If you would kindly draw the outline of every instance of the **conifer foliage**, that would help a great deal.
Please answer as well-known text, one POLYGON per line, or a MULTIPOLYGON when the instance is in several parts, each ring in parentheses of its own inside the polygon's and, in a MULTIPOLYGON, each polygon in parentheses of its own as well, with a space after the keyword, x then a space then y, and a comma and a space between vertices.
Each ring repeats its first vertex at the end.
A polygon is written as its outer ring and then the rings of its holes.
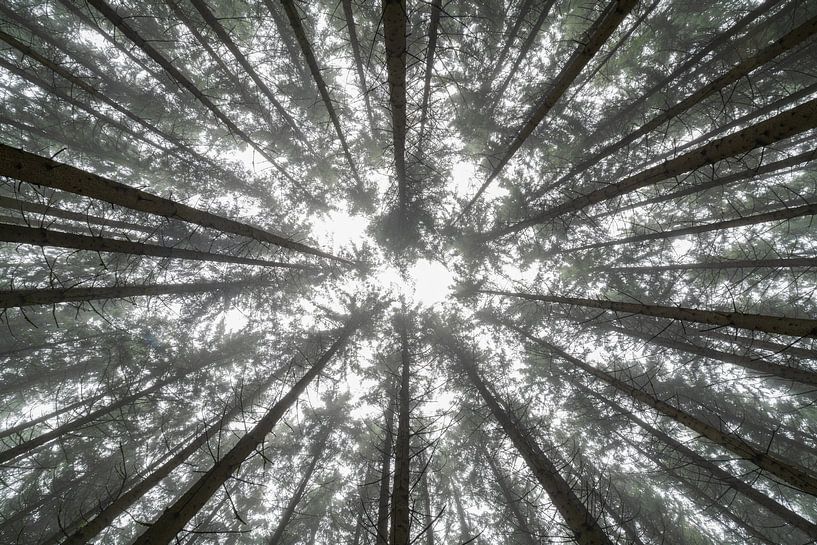
POLYGON ((817 537, 817 2, 810 0, 376 0, 2 0, 0 12, 0 544, 270 545, 512 545, 813 544, 817 537))

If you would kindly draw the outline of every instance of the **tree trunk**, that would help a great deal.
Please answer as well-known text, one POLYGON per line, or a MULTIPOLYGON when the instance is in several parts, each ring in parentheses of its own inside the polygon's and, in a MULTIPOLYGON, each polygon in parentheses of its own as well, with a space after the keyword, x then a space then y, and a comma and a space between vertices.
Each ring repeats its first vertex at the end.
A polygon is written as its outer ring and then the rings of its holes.
POLYGON ((370 129, 370 134, 374 136, 375 128, 375 124, 374 117, 369 96, 369 90, 367 86, 356 28, 351 0, 342 0, 342 4, 348 32, 358 77, 359 83, 363 97, 370 129))
POLYGON ((119 516, 127 510, 167 476, 184 463, 197 451, 211 439, 219 434, 223 427, 239 415, 246 406, 253 403, 262 394, 278 379, 278 373, 274 373, 256 389, 244 400, 237 403, 221 417, 217 419, 202 432, 197 435, 174 454, 165 460, 160 466, 156 467, 142 480, 120 495, 91 519, 83 524, 64 541, 61 545, 82 545, 95 538, 119 516))
POLYGON ((557 296, 549 296, 488 290, 477 290, 481 293, 520 298, 528 300, 595 308, 629 314, 637 314, 663 318, 739 328, 800 337, 817 337, 817 320, 780 317, 734 312, 709 311, 682 307, 673 307, 592 299, 557 296))
POLYGON ((648 122, 618 141, 605 147, 577 165, 571 170, 570 177, 582 172, 618 151, 623 149, 638 139, 656 129, 701 102, 708 97, 724 89, 780 55, 800 45, 810 39, 817 31, 817 17, 813 17, 801 25, 787 33, 772 44, 758 51, 753 55, 741 61, 724 74, 716 78, 648 122))
POLYGON ((391 459, 393 446, 394 406, 394 400, 389 400, 385 415, 385 420, 384 441, 381 454, 381 472, 378 507, 376 545, 388 545, 389 539, 390 501, 390 489, 389 484, 391 473, 391 459))
POLYGON ((525 334, 530 340, 548 349, 554 354, 578 367, 587 373, 627 394, 636 400, 654 409, 659 413, 681 424, 741 458, 751 462, 795 488, 805 493, 817 496, 817 478, 808 471, 794 464, 789 463, 756 447, 737 435, 726 433, 667 403, 639 388, 624 382, 610 373, 594 367, 568 354, 559 348, 541 339, 525 334))
POLYGON ((518 531, 521 536, 521 540, 524 545, 537 545, 537 541, 533 538, 533 532, 529 526, 528 521, 524 514, 521 512, 519 504, 520 500, 512 491, 510 484, 502 473, 497 467, 493 459, 482 444, 480 446, 482 455, 488 463, 495 480, 499 486, 501 492, 507 506, 511 512, 515 520, 518 531))
POLYGON ((268 161, 284 176, 292 183, 298 185, 297 181, 265 150, 255 142, 229 118, 202 92, 167 59, 146 40, 139 35, 114 9, 103 0, 88 0, 88 2, 150 58, 158 64, 180 85, 186 89, 192 94, 218 119, 226 126, 231 133, 236 135, 254 149, 268 161))
POLYGON ((331 429, 328 425, 320 434, 311 452, 309 464, 301 478, 297 487, 287 504, 269 541, 269 545, 281 545, 286 529, 305 493, 310 480, 319 460, 324 453, 323 451, 331 429))
POLYGON ((108 395, 107 391, 102 393, 94 395, 89 398, 80 400, 53 411, 27 421, 12 426, 4 430, 0 431, 0 439, 13 435, 18 434, 24 430, 46 421, 84 406, 90 407, 96 402, 108 395))
POLYGON ((590 192, 585 195, 547 209, 532 217, 478 236, 479 242, 487 242, 522 230, 528 227, 542 224, 566 214, 579 211, 592 205, 615 198, 718 161, 733 156, 745 153, 757 148, 766 146, 804 132, 817 126, 817 99, 813 99, 808 102, 730 135, 720 138, 694 150, 599 189, 590 192))
POLYGON ((217 230, 226 233, 236 234, 296 251, 349 263, 349 261, 310 247, 264 230, 179 203, 108 179, 50 159, 0 144, 0 175, 9 177, 32 184, 57 189, 170 219, 174 219, 217 230))
POLYGON ((555 1, 556 0, 548 0, 541 6, 539 16, 532 27, 522 45, 509 71, 493 98, 491 109, 493 111, 505 93, 508 86, 518 70, 521 63, 526 57, 531 48, 555 1))
POLYGON ((720 467, 712 461, 704 457, 664 432, 650 425, 614 401, 592 390, 578 382, 573 382, 574 386, 582 392, 599 400, 626 417, 640 428, 676 451, 697 466, 709 472, 715 479, 763 507, 787 523, 799 529, 812 538, 817 538, 817 525, 809 521, 720 467))
POLYGON ((220 254, 174 247, 165 246, 97 236, 90 236, 67 233, 40 228, 36 228, 4 224, 0 224, 0 241, 49 247, 53 247, 111 253, 118 253, 154 257, 252 265, 271 267, 279 267, 287 265, 280 262, 220 254))
POLYGON ((427 477, 430 467, 427 463, 425 458, 424 451, 419 451, 418 457, 421 473, 419 485, 419 489, 423 504, 424 516, 424 530, 426 537, 426 545, 435 545, 435 539, 433 526, 434 518, 427 477))
POLYGON ((565 64, 553 83, 549 85, 549 90, 532 112, 528 119, 508 146, 498 162, 493 166, 490 174, 474 196, 462 210, 452 224, 456 224, 459 219, 464 217, 491 183, 499 174, 525 141, 539 125, 548 113, 610 36, 621 23, 636 4, 636 0, 612 0, 602 14, 587 31, 588 41, 577 48, 565 64))
POLYGON ((445 332, 442 336, 442 342, 454 350, 459 364, 481 396, 504 431, 550 498, 554 506, 558 510, 572 534, 573 539, 580 545, 612 545, 610 539, 606 536, 595 518, 574 492, 568 482, 560 475, 556 466, 539 446, 525 433, 521 430, 511 415, 500 404, 482 380, 471 355, 458 348, 455 339, 445 332))
MULTIPOLYGON (((722 187, 737 182, 776 172, 780 170, 817 159, 817 149, 811 150, 777 161, 760 166, 754 169, 749 169, 713 179, 707 182, 696 184, 686 188, 638 202, 619 208, 615 213, 671 200, 698 193, 717 187, 722 187)), ((605 213, 601 215, 612 215, 605 213)))
POLYGON ((487 103, 491 85, 495 80, 500 70, 504 67, 506 58, 515 39, 532 6, 533 0, 522 0, 519 10, 512 27, 506 38, 503 46, 491 72, 489 77, 484 80, 480 89, 480 96, 483 97, 483 102, 487 103))
POLYGON ((721 341, 739 345, 740 348, 745 349, 754 347, 769 351, 776 353, 786 354, 800 358, 804 358, 817 360, 817 351, 804 348, 800 348, 792 345, 793 343, 787 344, 783 344, 756 338, 746 337, 735 334, 727 334, 714 330, 692 330, 688 332, 693 335, 706 337, 721 341))
POLYGON ((189 488, 187 492, 178 499, 135 541, 133 545, 166 545, 182 530, 187 523, 207 502, 264 440, 287 411, 311 382, 315 378, 322 372, 334 355, 344 347, 360 324, 360 317, 353 317, 342 329, 337 340, 333 344, 290 390, 287 394, 282 397, 249 432, 244 435, 232 449, 228 452, 189 488))
POLYGON ((434 58, 437 42, 441 8, 441 0, 432 0, 430 7, 431 11, 429 25, 428 42, 426 50, 424 83, 421 108, 420 128, 418 142, 418 155, 422 155, 422 147, 428 115, 428 110, 433 72, 434 58))
POLYGON ((276 284, 267 279, 258 277, 245 280, 239 280, 224 282, 208 282, 169 284, 124 285, 105 287, 76 287, 60 289, 0 290, 0 308, 8 308, 38 305, 49 305, 68 302, 77 302, 104 299, 117 299, 141 296, 176 295, 258 287, 268 287, 276 284))
MULTIPOLYGON (((268 85, 264 82, 232 39, 229 34, 203 0, 190 0, 191 3, 220 40, 228 49, 246 74, 250 77, 257 87, 271 103, 275 109, 293 131, 300 141, 307 145, 310 144, 305 136, 300 130, 292 117, 272 92, 268 85)), ((270 131, 276 131, 271 126, 270 131)))
POLYGON ((399 333, 401 346, 401 366, 402 370, 398 400, 398 420, 397 437, 395 449, 395 470, 391 510, 392 516, 390 532, 390 545, 410 545, 410 500, 409 495, 411 486, 410 477, 410 463, 411 459, 410 446, 410 354, 407 327, 407 318, 404 314, 398 318, 400 323, 397 327, 399 333))
POLYGON ((602 248, 654 240, 663 240, 693 234, 697 234, 728 229, 738 227, 778 221, 782 221, 817 214, 817 204, 807 204, 758 214, 750 215, 728 220, 691 226, 668 231, 663 231, 647 233, 604 242, 587 244, 554 252, 554 254, 562 254, 579 251, 602 248))
POLYGON ((817 267, 817 258, 803 257, 791 257, 793 258, 726 260, 718 260, 690 263, 684 263, 668 265, 630 266, 595 267, 589 270, 596 272, 602 272, 611 273, 615 272, 634 273, 639 272, 652 273, 676 270, 717 270, 773 268, 777 269, 808 268, 817 267))
POLYGON ((31 202, 3 196, 0 196, 0 207, 18 211, 22 214, 28 212, 80 222, 147 233, 153 232, 155 228, 124 221, 113 220, 85 213, 82 213, 64 209, 54 206, 31 202))
MULTIPOLYGON (((640 332, 632 328, 621 328, 608 325, 598 325, 597 328, 642 339, 652 344, 665 347, 742 367, 762 374, 813 386, 817 386, 817 373, 806 369, 799 369, 778 364, 752 357, 738 355, 692 344, 661 336, 640 332)), ((508 324, 513 329, 522 332, 522 330, 508 324)))
POLYGON ((398 184, 398 200, 400 209, 405 210, 408 206, 408 193, 405 157, 406 117, 406 17, 407 17, 405 0, 382 0, 382 14, 386 54, 387 74, 389 87, 390 105, 392 121, 392 140, 394 151, 395 168, 398 184))
MULTIPOLYGON (((292 0, 282 0, 283 6, 294 34, 298 42, 319 92, 341 144, 344 153, 358 187, 362 189, 364 185, 348 145, 346 137, 341 127, 339 119, 320 68, 304 29, 301 23, 301 18, 292 0)), ((263 0, 268 9, 275 10, 271 0, 263 0)), ((203 0, 192 0, 198 2, 203 0)))

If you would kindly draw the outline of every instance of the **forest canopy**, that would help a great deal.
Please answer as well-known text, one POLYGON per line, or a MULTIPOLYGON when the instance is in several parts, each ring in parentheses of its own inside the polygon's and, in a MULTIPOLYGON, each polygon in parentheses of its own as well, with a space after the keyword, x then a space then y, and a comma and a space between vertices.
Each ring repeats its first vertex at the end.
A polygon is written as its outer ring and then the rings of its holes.
POLYGON ((792 544, 817 543, 817 106, 817 0, 379 0, 2 0, 0 12, 0 542, 20 545, 165 544, 529 545, 792 544))

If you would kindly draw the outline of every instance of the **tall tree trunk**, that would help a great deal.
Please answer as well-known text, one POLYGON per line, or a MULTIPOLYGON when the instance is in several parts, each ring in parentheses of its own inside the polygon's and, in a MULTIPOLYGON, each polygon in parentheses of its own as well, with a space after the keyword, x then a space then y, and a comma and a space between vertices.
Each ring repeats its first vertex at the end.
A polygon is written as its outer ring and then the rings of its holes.
POLYGON ((269 545, 281 545, 287 526, 290 522, 294 514, 296 509, 303 498, 307 487, 313 474, 318 462, 324 453, 323 451, 327 441, 331 428, 327 425, 320 433, 315 445, 311 450, 309 463, 301 478, 295 491, 289 500, 283 512, 269 541, 269 545))
POLYGON ((0 242, 6 242, 100 252, 117 253, 155 257, 192 260, 276 267, 287 265, 280 262, 213 253, 202 251, 115 239, 106 237, 81 235, 39 228, 21 226, 6 224, 0 224, 0 242))
POLYGON ((709 164, 713 164, 726 158, 748 152, 759 147, 763 147, 804 132, 817 126, 817 99, 812 99, 804 104, 776 115, 766 120, 711 142, 703 146, 602 188, 590 192, 585 195, 544 210, 534 216, 480 235, 477 239, 482 242, 490 241, 535 225, 540 225, 566 214, 579 211, 592 205, 615 198, 709 164))
MULTIPOLYGON (((707 182, 693 185, 683 189, 637 202, 617 209, 616 213, 640 207, 676 199, 718 187, 723 187, 730 184, 774 173, 778 171, 817 159, 817 148, 757 167, 722 176, 716 177, 707 182)), ((598 216, 604 216, 613 214, 603 213, 598 216)))
POLYGON ((127 510, 166 477, 185 462, 197 451, 212 438, 218 435, 223 428, 239 415, 246 406, 251 404, 277 381, 279 373, 272 374, 246 398, 237 403, 221 417, 212 422, 205 430, 196 435, 188 442, 160 465, 156 467, 143 479, 130 488, 80 526, 64 541, 61 545, 83 545, 96 537, 118 517, 127 510))
POLYGON ((238 443, 193 484, 191 488, 171 505, 164 512, 134 543, 134 545, 166 545, 182 530, 187 523, 207 502, 212 496, 230 477, 257 447, 261 444, 286 412, 306 388, 324 369, 335 354, 345 347, 351 336, 360 325, 361 318, 355 315, 341 331, 338 338, 332 345, 290 390, 265 415, 255 426, 240 439, 238 443))
POLYGON ((715 463, 699 454, 684 444, 644 421, 615 401, 592 390, 576 380, 572 385, 585 394, 599 400, 630 420, 640 428, 676 451, 695 465, 705 470, 722 484, 732 489, 758 504, 787 523, 799 529, 812 538, 817 538, 817 525, 809 521, 778 502, 761 491, 755 488, 723 469, 715 463))
POLYGON ((118 228, 149 233, 153 232, 155 228, 124 221, 113 220, 87 213, 76 212, 51 205, 47 205, 21 200, 15 198, 0 196, 0 207, 18 211, 22 214, 28 212, 80 222, 87 223, 109 227, 118 228))
POLYGON ((29 344, 25 346, 20 346, 16 344, 7 348, 0 349, 0 357, 7 357, 22 352, 39 350, 53 348, 62 345, 91 340, 110 335, 110 333, 99 333, 95 334, 66 338, 49 342, 29 344))
MULTIPOLYGON (((609 325, 595 325, 597 328, 645 340, 649 343, 700 356, 717 361, 733 364, 762 374, 813 386, 817 386, 817 372, 785 366, 761 359, 752 357, 733 354, 706 347, 700 346, 653 334, 638 331, 633 328, 622 328, 609 325)), ((506 324, 506 326, 524 334, 524 330, 511 324, 506 324)))
POLYGON ((692 308, 664 306, 559 296, 550 296, 489 290, 478 290, 478 293, 492 294, 508 297, 517 297, 528 300, 595 308, 630 314, 635 314, 721 326, 729 326, 737 328, 801 337, 817 337, 817 320, 792 318, 734 312, 707 311, 692 308))
MULTIPOLYGON (((613 154, 625 148, 638 139, 649 133, 698 104, 708 97, 745 77, 755 70, 782 54, 808 41, 817 31, 817 17, 814 17, 792 30, 771 44, 738 63, 725 73, 710 82, 623 138, 603 148, 588 158, 573 167, 567 176, 568 180, 613 154)), ((552 185, 547 188, 551 190, 556 186, 552 185)))
POLYGON ((418 459, 421 473, 419 485, 419 489, 423 504, 424 516, 424 532, 426 536, 426 545, 435 545, 435 539, 433 526, 434 518, 427 476, 431 466, 426 461, 424 451, 420 451, 418 455, 418 459))
POLYGON ((555 1, 556 0, 547 0, 540 8, 540 12, 538 17, 524 41, 515 59, 512 64, 509 72, 494 95, 491 107, 491 111, 495 110, 497 105, 504 95, 508 86, 513 79, 522 62, 527 56, 530 50, 555 1))
POLYGON ((349 263, 349 261, 256 227, 200 210, 114 181, 50 159, 0 144, 0 175, 9 177, 32 184, 68 192, 170 219, 174 219, 227 233, 236 234, 296 251, 349 263))
POLYGON ((508 145, 498 162, 492 168, 488 177, 452 223, 456 224, 460 218, 464 217, 491 183, 500 173, 526 140, 540 124, 548 113, 610 36, 626 17, 636 4, 636 0, 612 0, 601 15, 587 31, 588 40, 576 49, 555 79, 548 87, 548 91, 531 113, 528 119, 508 145))
POLYGON ((105 0, 86 0, 150 58, 159 65, 180 85, 186 89, 203 104, 206 108, 234 134, 254 149, 269 162, 284 176, 296 186, 300 187, 297 181, 282 167, 280 163, 263 148, 254 141, 225 114, 201 91, 195 85, 192 81, 181 73, 177 68, 146 40, 139 35, 105 0))
POLYGON ((805 493, 817 496, 817 478, 808 471, 797 465, 785 461, 751 444, 744 439, 734 434, 724 432, 677 408, 661 400, 644 390, 620 380, 610 373, 594 367, 570 355, 554 345, 526 333, 527 338, 552 352, 552 353, 578 367, 587 373, 625 393, 641 403, 654 409, 660 414, 681 424, 741 458, 751 462, 795 488, 805 493))
POLYGON ((94 403, 107 396, 109 392, 105 391, 103 393, 97 394, 85 399, 80 400, 35 418, 20 423, 0 431, 0 439, 18 434, 23 431, 36 425, 56 417, 70 412, 82 407, 89 406, 93 406, 94 403))
POLYGON ((483 445, 481 445, 481 453, 484 459, 486 460, 495 480, 498 484, 506 505, 511 512, 515 521, 521 540, 524 545, 537 545, 537 540, 534 539, 532 530, 529 525, 526 517, 520 509, 520 498, 515 495, 512 490, 511 485, 505 477, 483 445))
POLYGON ((382 14, 386 54, 387 74, 389 87, 390 105, 392 124, 392 142, 394 150, 394 162, 398 185, 398 201, 400 210, 406 210, 408 206, 408 184, 405 161, 406 115, 406 20, 407 16, 405 0, 382 0, 382 14))
POLYGON ((716 222, 700 224, 668 231, 662 231, 630 236, 610 241, 587 244, 558 251, 554 254, 561 254, 615 246, 654 240, 664 240, 692 234, 698 234, 738 227, 778 221, 782 221, 817 214, 817 204, 806 204, 758 214, 749 215, 738 218, 716 222))
POLYGON ((560 475, 556 465, 550 460, 542 449, 527 434, 522 431, 512 415, 505 410, 490 391, 479 374, 472 355, 467 353, 456 345, 456 340, 446 332, 442 332, 441 341, 454 352, 459 364, 490 410, 493 415, 539 482, 571 531, 573 539, 580 545, 613 545, 598 524, 597 520, 582 502, 565 479, 560 475))
POLYGON ((428 117, 428 109, 431 87, 431 82, 433 74, 434 58, 437 42, 442 0, 432 0, 430 7, 431 12, 430 16, 428 38, 428 42, 426 50, 424 84, 421 105, 421 109, 420 128, 418 142, 418 155, 422 155, 422 146, 425 134, 425 129, 428 117))
POLYGON ((378 507, 376 531, 376 545, 387 545, 389 541, 390 499, 390 490, 389 483, 391 475, 391 461, 393 445, 394 408, 396 400, 389 400, 385 415, 385 420, 384 441, 381 454, 381 474, 378 501, 378 507))
POLYGON ((252 66, 214 14, 203 0, 190 0, 191 3, 220 40, 228 49, 244 71, 252 80, 256 86, 270 102, 301 142, 308 146, 309 142, 298 127, 294 119, 275 96, 269 87, 252 66))
MULTIPOLYGON (((343 131, 335 108, 311 45, 301 23, 301 18, 296 8, 293 0, 282 0, 283 6, 294 34, 297 40, 328 113, 331 121, 342 146, 343 152, 349 165, 358 188, 362 189, 364 184, 360 176, 343 131)), ((272 4, 272 0, 263 0, 270 10, 276 9, 272 4)), ((200 2, 201 0, 193 0, 200 2)))
POLYGON ((758 348, 776 353, 786 354, 800 358, 804 358, 817 360, 817 351, 793 346, 793 343, 783 344, 756 338, 741 336, 736 333, 728 334, 715 330, 692 330, 688 333, 692 335, 706 337, 732 344, 737 344, 739 348, 743 349, 758 348))
POLYGON ((373 112, 369 96, 369 90, 366 81, 362 59, 351 0, 342 0, 342 4, 355 64, 360 87, 363 97, 370 129, 370 133, 373 137, 375 130, 375 124, 373 112))
POLYGON ((117 299, 141 296, 176 295, 210 292, 221 290, 242 290, 247 288, 272 286, 276 284, 265 278, 258 277, 250 279, 221 282, 206 282, 171 284, 124 285, 104 287, 75 287, 60 289, 0 290, 0 308, 8 308, 38 305, 48 305, 69 302, 76 302, 103 299, 117 299))
POLYGON ((648 273, 653 273, 677 270, 717 270, 773 268, 777 269, 810 268, 817 267, 817 258, 805 257, 793 257, 791 258, 715 260, 700 262, 665 265, 629 266, 609 266, 595 267, 589 270, 596 272, 617 273, 615 272, 637 273, 641 272, 648 273))
POLYGON ((483 102, 487 102, 488 97, 492 83, 495 81, 499 72, 505 65, 505 61, 512 45, 516 38, 522 25, 526 19, 534 0, 522 0, 518 13, 502 47, 489 77, 484 80, 480 88, 479 96, 483 97, 483 102))
POLYGON ((410 376, 411 358, 409 349, 407 316, 403 315, 398 318, 397 328, 400 337, 401 353, 401 376, 398 400, 398 420, 397 437, 395 449, 395 470, 391 510, 392 516, 390 532, 390 545, 409 545, 410 541, 410 463, 411 459, 410 444, 410 376))

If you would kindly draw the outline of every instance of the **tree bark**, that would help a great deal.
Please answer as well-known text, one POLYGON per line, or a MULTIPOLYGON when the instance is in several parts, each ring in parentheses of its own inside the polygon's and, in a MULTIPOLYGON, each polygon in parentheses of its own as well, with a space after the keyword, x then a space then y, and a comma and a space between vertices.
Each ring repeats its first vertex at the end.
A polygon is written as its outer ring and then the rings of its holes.
MULTIPOLYGON (((817 17, 814 17, 792 30, 768 46, 757 51, 752 55, 733 66, 730 70, 710 82, 623 138, 614 143, 607 146, 573 167, 567 176, 572 177, 582 172, 661 126, 701 102, 708 97, 724 89, 780 55, 802 44, 811 38, 817 31, 817 17)), ((548 187, 553 190, 553 185, 548 187)))
POLYGON ((410 376, 411 358, 409 349, 407 317, 404 315, 399 317, 397 327, 400 338, 401 352, 401 376, 398 400, 398 420, 397 437, 395 449, 395 471, 392 498, 390 538, 390 545, 409 545, 410 539, 410 471, 411 454, 410 449, 410 376))
POLYGON ((598 524, 596 519, 573 491, 569 483, 560 475, 556 466, 530 437, 521 430, 511 415, 500 404, 488 388, 479 374, 472 356, 456 346, 456 340, 444 332, 440 339, 455 352, 458 362, 491 411, 491 412, 550 498, 554 506, 558 510, 571 532, 574 540, 580 545, 612 545, 611 541, 598 524))
POLYGON ((520 498, 516 497, 512 491, 510 484, 502 473, 497 467, 493 459, 481 444, 482 455, 486 460, 493 475, 499 487, 506 504, 515 519, 517 528, 521 536, 521 540, 524 545, 537 545, 537 541, 533 538, 533 532, 529 526, 527 519, 521 511, 519 506, 520 498))
POLYGON ((392 142, 394 150, 394 162, 398 186, 398 200, 400 209, 405 210, 408 206, 408 184, 405 161, 406 113, 406 55, 407 51, 406 40, 406 5, 405 0, 382 0, 382 14, 386 54, 386 62, 392 122, 392 142))
POLYGON ((718 481, 753 501, 789 524, 799 529, 812 538, 817 538, 817 525, 809 521, 720 467, 712 461, 704 457, 666 433, 648 424, 614 401, 592 390, 578 382, 573 382, 574 386, 587 395, 592 396, 626 417, 642 429, 676 451, 697 466, 707 471, 718 481))
POLYGON ((268 161, 284 176, 296 186, 300 187, 297 181, 264 149, 255 142, 227 116, 202 92, 167 59, 146 40, 139 35, 105 0, 88 0, 88 2, 150 58, 158 64, 180 85, 186 89, 204 105, 210 112, 228 128, 231 133, 236 135, 254 149, 268 161))
POLYGON ((428 109, 431 87, 431 82, 433 74, 434 58, 437 42, 442 0, 432 0, 430 7, 431 11, 429 25, 428 42, 426 50, 424 84, 421 105, 420 129, 418 143, 418 155, 422 155, 422 146, 425 134, 425 129, 428 117, 428 109))
POLYGON ((808 268, 817 267, 817 258, 803 257, 788 258, 729 260, 716 260, 700 262, 665 265, 595 267, 589 270, 596 272, 624 272, 628 273, 641 272, 652 273, 676 270, 717 270, 740 269, 781 268, 787 269, 796 268, 808 268))
POLYGON ((521 298, 528 300, 595 308, 629 314, 635 314, 721 326, 729 326, 737 328, 801 337, 817 337, 817 320, 792 318, 734 312, 725 312, 701 310, 692 308, 664 306, 559 296, 550 296, 489 290, 478 290, 479 293, 521 298))
POLYGON ((202 476, 153 523, 149 527, 142 535, 137 538, 133 545, 166 545, 183 529, 185 525, 207 502, 212 496, 246 460, 264 440, 278 422, 306 388, 324 369, 335 354, 345 347, 351 336, 360 325, 360 317, 353 317, 341 331, 338 338, 332 345, 290 390, 265 415, 256 425, 239 440, 237 444, 218 461, 202 476))
POLYGON ((241 402, 237 403, 221 417, 212 422, 204 431, 194 436, 192 440, 186 444, 157 467, 153 468, 145 478, 134 485, 101 510, 92 518, 79 526, 61 545, 83 545, 96 537, 117 518, 172 472, 184 463, 197 451, 213 437, 218 435, 222 428, 239 415, 244 407, 252 403, 276 381, 278 373, 272 373, 269 378, 253 391, 251 395, 241 402))
POLYGON ((554 253, 559 254, 602 248, 654 240, 664 240, 694 234, 698 234, 776 221, 783 221, 817 214, 817 203, 785 208, 778 210, 745 216, 738 218, 716 222, 700 224, 668 231, 661 231, 635 235, 605 242, 593 243, 565 249, 554 253))
POLYGON ((487 242, 522 230, 535 225, 540 225, 566 214, 579 211, 589 206, 621 196, 642 188, 729 157, 745 153, 757 148, 766 146, 804 132, 817 126, 817 99, 813 99, 808 102, 730 135, 723 137, 703 146, 600 189, 589 192, 585 195, 544 210, 534 216, 477 236, 480 242, 487 242))
POLYGON ((311 452, 309 464, 303 474, 295 491, 288 502, 269 541, 269 545, 281 545, 286 529, 294 514, 297 507, 303 498, 313 473, 321 457, 331 429, 327 426, 321 433, 311 452))
POLYGON ((77 212, 49 205, 20 200, 15 198, 0 196, 0 207, 18 211, 21 213, 28 212, 45 215, 78 222, 89 223, 109 227, 118 228, 148 233, 154 232, 155 228, 140 225, 124 221, 113 220, 89 214, 77 212))
POLYGON ((95 300, 102 299, 117 299, 141 296, 176 295, 210 292, 220 290, 243 289, 255 287, 266 287, 276 285, 268 279, 258 277, 245 280, 239 280, 223 282, 201 282, 193 283, 126 285, 103 287, 76 287, 60 289, 0 290, 0 308, 8 308, 95 300))
MULTIPOLYGON (((330 96, 329 91, 314 53, 301 22, 301 18, 292 0, 282 0, 283 6, 294 34, 297 40, 328 113, 334 128, 339 139, 345 156, 358 187, 362 189, 364 185, 348 145, 346 137, 341 127, 339 117, 330 96)), ((271 0, 263 0, 269 9, 275 10, 271 0)), ((199 2, 203 0, 193 0, 199 2)))
POLYGON ((587 31, 588 41, 577 48, 565 64, 546 94, 531 113, 528 119, 510 143, 498 162, 492 166, 491 172, 486 180, 452 223, 456 224, 460 218, 464 217, 491 183, 499 174, 525 141, 539 125, 548 113, 610 36, 626 17, 636 4, 636 0, 612 0, 602 14, 587 31))
POLYGON ((357 34, 351 0, 342 0, 342 4, 351 46, 360 86, 364 101, 371 134, 373 137, 375 130, 375 124, 373 112, 369 96, 369 90, 366 82, 359 42, 357 34))
POLYGON ((378 511, 376 531, 376 545, 388 545, 389 539, 390 503, 390 491, 389 482, 391 474, 391 460, 393 445, 394 405, 394 400, 389 400, 385 415, 385 421, 384 440, 381 455, 381 473, 378 502, 378 511))
POLYGON ((182 204, 111 180, 50 159, 0 144, 0 175, 5 176, 36 185, 57 189, 170 219, 174 219, 227 233, 236 234, 299 252, 349 263, 349 261, 261 229, 182 204))
POLYGON ((90 236, 67 233, 40 228, 36 228, 4 224, 0 224, 0 242, 5 242, 100 252, 117 253, 154 257, 252 265, 271 267, 289 266, 281 262, 220 254, 195 250, 144 243, 98 236, 90 236))
POLYGON ((527 338, 544 347, 562 359, 569 362, 595 378, 604 382, 627 394, 639 402, 654 409, 660 414, 681 424, 737 456, 750 462, 804 493, 817 496, 817 478, 808 471, 794 464, 782 460, 751 444, 744 439, 734 434, 724 432, 673 406, 644 391, 617 378, 613 374, 594 367, 570 355, 554 345, 526 333, 527 338))

